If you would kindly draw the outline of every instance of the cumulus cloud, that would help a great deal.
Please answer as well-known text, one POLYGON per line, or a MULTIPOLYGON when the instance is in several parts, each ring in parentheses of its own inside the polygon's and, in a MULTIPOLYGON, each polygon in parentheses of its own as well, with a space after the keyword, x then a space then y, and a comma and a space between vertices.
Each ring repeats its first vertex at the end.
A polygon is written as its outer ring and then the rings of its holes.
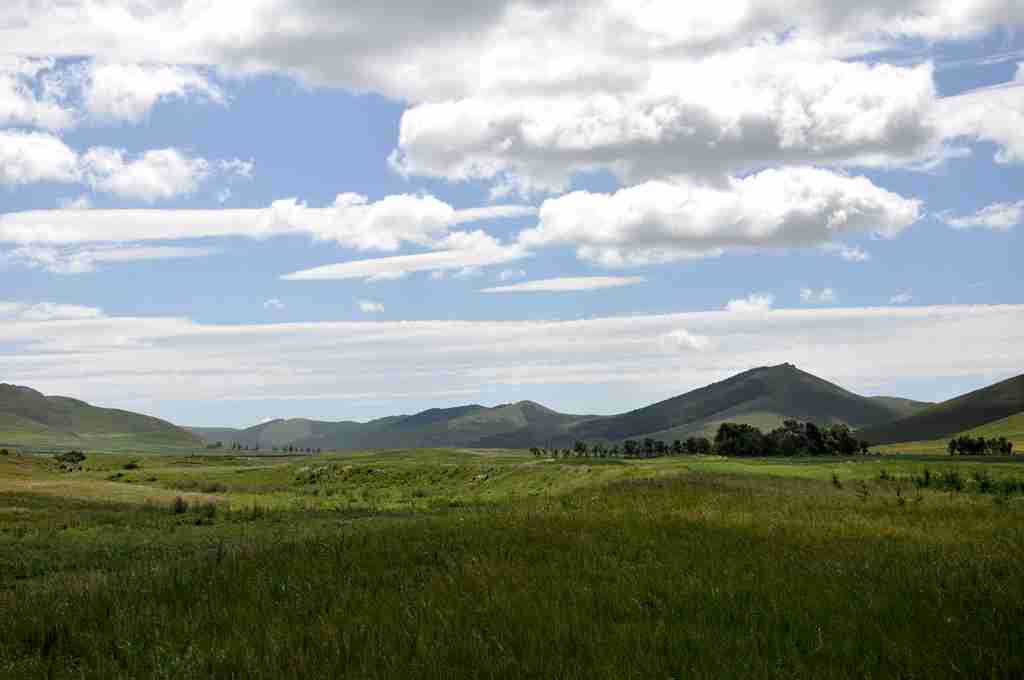
POLYGON ((871 259, 870 254, 861 248, 856 246, 852 246, 842 243, 827 243, 822 246, 822 250, 827 253, 833 253, 838 255, 848 262, 865 262, 871 259))
POLYGON ((1024 162, 1024 76, 1019 68, 1016 77, 1013 81, 1002 86, 985 88, 938 101, 936 115, 944 135, 949 138, 965 138, 990 142, 997 146, 995 157, 996 162, 1006 164, 1024 162))
POLYGON ((745 298, 735 299, 729 301, 725 306, 725 311, 738 314, 759 314, 767 312, 771 310, 774 303, 774 295, 767 293, 753 293, 745 298))
POLYGON ((742 179, 731 179, 726 187, 718 187, 681 183, 650 182, 606 195, 580 191, 545 201, 540 210, 540 225, 520 233, 520 242, 528 248, 562 244, 577 246, 578 257, 606 265, 641 264, 720 255, 727 250, 823 246, 842 236, 865 232, 892 239, 920 218, 922 204, 881 188, 862 177, 853 177, 813 168, 766 170, 742 179))
POLYGON ((0 130, 0 186, 15 186, 43 182, 73 183, 80 180, 81 174, 77 154, 57 137, 49 133, 12 130, 0 130))
POLYGON ((39 269, 58 274, 77 274, 93 272, 101 264, 204 257, 220 253, 218 249, 199 247, 173 246, 147 246, 99 245, 89 248, 64 248, 42 245, 29 244, 0 253, 0 265, 39 269))
POLYGON ((935 97, 931 66, 903 67, 834 61, 775 62, 755 52, 677 65, 649 81, 648 91, 589 95, 476 98, 420 104, 403 113, 398 146, 391 163, 404 174, 440 177, 450 180, 499 180, 523 192, 564 190, 575 173, 606 169, 628 183, 685 175, 715 178, 775 165, 796 164, 884 166, 934 163, 946 153, 930 116, 935 97))
POLYGON ((838 302, 838 297, 833 288, 824 288, 819 291, 816 291, 810 288, 802 288, 800 292, 801 302, 805 304, 821 303, 822 304, 830 304, 838 302))
POLYGON ((53 59, 25 59, 17 57, 0 57, 0 126, 21 126, 39 128, 50 130, 59 130, 72 126, 75 121, 74 111, 53 92, 37 87, 40 76, 54 67, 55 63, 53 59))
MULTIPOLYGON (((0 130, 0 185, 14 186, 45 182, 72 184, 85 183, 95 190, 125 198, 132 198, 150 202, 169 199, 194 192, 216 172, 237 172, 240 161, 230 161, 214 164, 202 158, 193 158, 176 149, 171 148, 148 151, 133 159, 123 150, 96 146, 81 155, 51 133, 0 130)), ((251 166, 243 164, 242 168, 251 172, 251 166)))
POLYGON ((571 292, 597 290, 634 285, 645 282, 643 277, 625 277, 600 276, 596 277, 564 277, 527 281, 521 283, 483 289, 477 292, 486 293, 550 292, 571 292))
POLYGON ((672 347, 686 351, 703 351, 711 348, 713 344, 712 340, 706 336, 694 334, 684 329, 678 329, 665 334, 663 337, 672 347))
POLYGON ((954 217, 948 214, 939 216, 950 226, 957 229, 983 228, 992 230, 1007 231, 1020 224, 1024 221, 1024 201, 996 203, 985 207, 969 215, 958 217, 954 217))
POLYGON ((906 292, 902 292, 892 296, 889 300, 889 304, 896 305, 901 305, 906 304, 912 301, 913 297, 910 293, 906 292))
POLYGON ((365 313, 379 313, 384 311, 384 305, 380 303, 367 300, 362 300, 358 302, 359 310, 365 313))
POLYGON ((159 101, 174 98, 190 98, 222 104, 227 100, 223 91, 198 69, 180 66, 91 62, 80 68, 80 76, 84 93, 84 109, 91 118, 98 121, 117 121, 138 122, 145 118, 159 101))
POLYGON ((521 269, 505 269, 498 273, 496 277, 499 281, 507 281, 519 278, 523 278, 527 275, 525 270, 521 269))

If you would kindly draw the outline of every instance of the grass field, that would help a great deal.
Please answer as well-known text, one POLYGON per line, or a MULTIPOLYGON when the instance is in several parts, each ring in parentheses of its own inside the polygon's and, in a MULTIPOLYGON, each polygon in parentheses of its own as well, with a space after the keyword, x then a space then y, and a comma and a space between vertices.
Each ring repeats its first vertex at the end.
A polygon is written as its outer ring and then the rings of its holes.
POLYGON ((0 678, 205 678, 209 677, 498 678, 762 678, 1021 677, 1024 664, 1024 464, 902 455, 848 460, 734 460, 686 457, 639 461, 543 461, 517 451, 429 450, 289 458, 90 455, 79 472, 63 473, 50 456, 0 455, 0 678))

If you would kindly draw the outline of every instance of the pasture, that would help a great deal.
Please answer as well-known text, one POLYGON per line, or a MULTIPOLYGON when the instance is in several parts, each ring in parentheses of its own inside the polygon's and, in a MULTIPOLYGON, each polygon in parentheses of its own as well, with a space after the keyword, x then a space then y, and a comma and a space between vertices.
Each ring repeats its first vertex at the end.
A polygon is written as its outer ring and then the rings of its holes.
POLYGON ((0 459, 0 678, 410 677, 523 678, 760 678, 1021 677, 1024 663, 1024 464, 1000 461, 901 456, 836 459, 742 459, 674 457, 651 460, 539 460, 522 451, 399 450, 296 458, 90 454, 77 471, 64 472, 52 456, 13 453, 0 459))

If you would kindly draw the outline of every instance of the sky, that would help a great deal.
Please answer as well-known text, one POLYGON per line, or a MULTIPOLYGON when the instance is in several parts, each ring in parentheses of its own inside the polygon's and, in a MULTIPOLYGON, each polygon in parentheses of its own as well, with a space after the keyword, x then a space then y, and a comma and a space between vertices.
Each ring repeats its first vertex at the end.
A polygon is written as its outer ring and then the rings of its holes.
POLYGON ((723 0, 713 3, 505 0, 399 1, 256 0, 242 5, 206 0, 12 0, 0 8, 0 380, 198 426, 246 426, 277 417, 358 420, 467 403, 497 404, 532 399, 563 412, 613 414, 685 392, 753 367, 787 362, 860 393, 940 400, 1021 373, 1024 361, 1024 6, 1019 0, 792 0, 723 0))

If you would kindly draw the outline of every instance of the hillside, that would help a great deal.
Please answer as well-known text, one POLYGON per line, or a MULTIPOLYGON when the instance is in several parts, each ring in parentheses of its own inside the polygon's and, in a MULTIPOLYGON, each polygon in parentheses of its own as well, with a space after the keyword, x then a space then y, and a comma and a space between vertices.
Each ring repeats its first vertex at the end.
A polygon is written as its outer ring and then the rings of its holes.
POLYGON ((803 371, 790 364, 756 368, 703 388, 624 414, 580 424, 571 431, 579 439, 603 439, 612 441, 647 436, 663 439, 671 439, 694 434, 712 435, 718 424, 725 421, 746 422, 766 429, 775 427, 788 418, 825 424, 844 423, 854 428, 881 423, 900 417, 907 405, 903 403, 896 405, 880 400, 860 396, 803 371))
POLYGON ((192 430, 209 441, 234 442, 263 449, 286 446, 327 449, 435 447, 519 448, 533 446, 569 446, 577 439, 615 441, 648 436, 669 441, 695 434, 712 436, 721 421, 745 422, 770 430, 789 417, 826 424, 841 422, 857 428, 899 418, 919 407, 920 403, 891 397, 862 397, 787 364, 778 366, 753 369, 726 380, 647 407, 616 416, 593 416, 562 414, 531 401, 488 407, 476 404, 424 411, 413 415, 394 416, 365 423, 347 421, 334 423, 299 419, 271 421, 243 430, 198 427, 192 430))
POLYGON ((1015 377, 926 408, 913 415, 881 425, 865 429, 860 435, 872 444, 887 444, 903 442, 915 442, 947 438, 963 431, 975 428, 1024 412, 1024 375, 1015 377))
POLYGON ((27 387, 0 384, 0 444, 16 446, 62 446, 123 448, 137 446, 194 447, 202 444, 200 439, 188 431, 156 418, 122 410, 96 407, 82 401, 66 397, 48 396, 27 387))

